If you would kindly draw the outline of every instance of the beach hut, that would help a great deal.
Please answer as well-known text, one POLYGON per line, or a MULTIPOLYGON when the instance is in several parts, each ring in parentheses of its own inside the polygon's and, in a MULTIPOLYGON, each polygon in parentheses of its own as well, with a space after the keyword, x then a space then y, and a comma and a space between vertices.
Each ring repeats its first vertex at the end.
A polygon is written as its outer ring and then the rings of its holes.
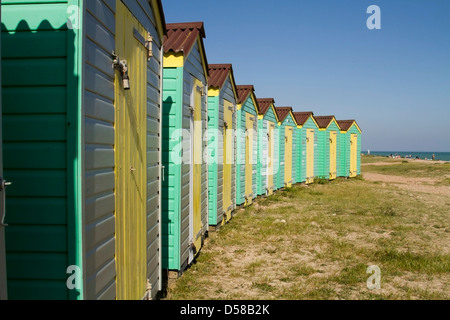
POLYGON ((265 98, 263 99, 257 99, 258 107, 258 138, 257 177, 257 192, 258 196, 263 195, 272 195, 277 188, 275 187, 277 174, 275 167, 275 163, 279 163, 276 157, 275 147, 278 151, 278 134, 278 118, 274 103, 275 103, 274 98, 265 98))
POLYGON ((257 195, 256 185, 257 185, 256 173, 257 155, 257 123, 258 107, 253 85, 238 85, 237 89, 239 100, 237 108, 236 141, 236 205, 242 205, 247 206, 252 204, 253 200, 257 195))
POLYGON ((278 178, 278 188, 291 187, 296 180, 295 175, 297 171, 297 164, 293 156, 295 151, 297 151, 297 123, 293 114, 292 107, 276 107, 279 129, 279 154, 280 156, 278 178))
POLYGON ((340 164, 339 159, 340 135, 340 128, 334 116, 314 116, 315 119, 319 127, 318 138, 319 157, 318 162, 318 173, 315 175, 324 179, 333 180, 337 179, 338 165, 340 164))
POLYGON ((172 270, 181 273, 191 264, 202 248, 209 227, 208 218, 208 167, 203 155, 207 152, 208 143, 206 134, 208 126, 207 93, 208 65, 203 40, 205 33, 204 27, 202 22, 167 24, 167 34, 164 47, 163 94, 163 144, 162 151, 164 171, 162 194, 163 230, 163 256, 162 265, 164 270, 172 270))
POLYGON ((298 175, 298 182, 304 182, 308 184, 314 183, 315 174, 317 165, 317 161, 319 157, 319 149, 317 148, 318 142, 318 135, 319 127, 314 117, 313 112, 294 112, 293 114, 296 119, 299 131, 297 131, 298 139, 301 143, 297 153, 298 158, 297 162, 300 169, 297 173, 298 175))
POLYGON ((234 130, 236 126, 237 93, 232 66, 231 64, 209 64, 208 97, 208 151, 209 155, 208 166, 208 179, 209 225, 215 227, 222 225, 229 221, 235 208, 236 187, 235 174, 236 176, 235 157, 234 130))
POLYGON ((361 174, 361 135, 362 131, 355 120, 339 120, 337 122, 341 130, 340 143, 340 172, 339 176, 344 177, 355 177, 361 174))
POLYGON ((2 1, 2 43, 4 176, 14 183, 8 188, 6 200, 6 259, 8 274, 8 298, 13 299, 138 299, 154 297, 161 288, 160 241, 160 130, 162 46, 165 29, 164 15, 160 1, 83 1, 70 0, 66 1, 2 1))

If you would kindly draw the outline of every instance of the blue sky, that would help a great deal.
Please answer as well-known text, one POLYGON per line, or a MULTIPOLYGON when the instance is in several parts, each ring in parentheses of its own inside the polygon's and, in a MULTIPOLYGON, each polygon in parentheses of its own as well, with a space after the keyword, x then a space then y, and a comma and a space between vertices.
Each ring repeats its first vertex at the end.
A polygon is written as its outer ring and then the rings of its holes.
POLYGON ((206 35, 205 44, 208 63, 232 63, 237 84, 253 84, 258 98, 274 97, 277 106, 292 106, 295 111, 313 111, 317 115, 334 115, 339 119, 356 119, 363 131, 362 149, 390 151, 433 151, 450 152, 450 1, 446 0, 296 0, 228 0, 224 1, 208 0, 162 0, 167 23, 178 22, 204 21, 206 35), (370 5, 378 5, 381 10, 381 30, 369 30, 365 24, 370 15, 365 12, 370 5))

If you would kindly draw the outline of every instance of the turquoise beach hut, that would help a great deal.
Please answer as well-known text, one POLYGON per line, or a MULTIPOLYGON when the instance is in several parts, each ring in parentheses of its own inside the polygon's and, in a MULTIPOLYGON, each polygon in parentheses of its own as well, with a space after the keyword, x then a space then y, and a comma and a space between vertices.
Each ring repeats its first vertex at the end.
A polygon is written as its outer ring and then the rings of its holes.
POLYGON ((319 157, 318 158, 318 168, 316 176, 329 180, 335 180, 337 177, 337 173, 339 169, 340 161, 339 157, 340 151, 340 128, 334 116, 314 116, 315 119, 319 127, 318 138, 319 157))
POLYGON ((338 120, 337 122, 341 130, 340 143, 340 172, 339 176, 344 177, 355 177, 361 174, 361 136, 362 132, 360 128, 355 120, 338 120))
POLYGON ((235 209, 236 185, 235 147, 234 138, 234 130, 236 126, 237 92, 232 68, 232 64, 209 64, 208 97, 208 147, 209 151, 208 170, 208 189, 209 225, 216 228, 226 223, 231 219, 233 210, 235 209))
POLYGON ((257 170, 257 192, 258 196, 263 195, 272 195, 276 189, 275 185, 277 174, 278 153, 277 153, 279 145, 278 143, 278 118, 274 103, 275 103, 274 98, 266 98, 262 99, 257 99, 258 107, 258 147, 257 170))
POLYGON ((161 168, 162 50, 166 30, 163 10, 160 0, 86 1, 77 0, 37 1, 2 0, 1 4, 2 78, 2 114, 4 175, 12 184, 6 191, 6 248, 0 248, 0 255, 6 254, 8 298, 14 300, 81 300, 148 299, 156 297, 162 286, 161 257, 161 213, 160 204, 161 168))
POLYGON ((208 147, 208 142, 205 138, 208 126, 207 99, 209 70, 204 47, 205 30, 202 22, 176 23, 167 24, 167 35, 165 39, 163 69, 163 116, 162 123, 163 133, 162 156, 164 168, 164 177, 162 185, 162 225, 163 231, 162 266, 164 270, 172 270, 181 273, 193 262, 203 246, 209 228, 208 217, 208 178, 207 173, 208 167, 204 157, 208 147))
POLYGON ((253 200, 257 195, 256 185, 257 185, 256 173, 257 155, 257 126, 258 106, 253 85, 238 85, 237 88, 239 99, 237 110, 236 141, 236 205, 242 205, 247 206, 252 204, 253 200))
POLYGON ((294 154, 297 150, 296 143, 297 145, 297 123, 292 111, 292 107, 275 107, 279 122, 279 152, 280 156, 278 180, 278 188, 291 187, 295 183, 296 179, 294 178, 297 171, 297 163, 295 160, 294 154))
POLYGON ((319 127, 314 117, 313 112, 294 112, 293 114, 297 122, 298 130, 297 132, 299 141, 301 141, 297 156, 300 155, 298 159, 300 170, 298 170, 298 182, 303 182, 307 184, 314 183, 317 164, 319 156, 319 149, 317 148, 318 142, 318 135, 319 127))

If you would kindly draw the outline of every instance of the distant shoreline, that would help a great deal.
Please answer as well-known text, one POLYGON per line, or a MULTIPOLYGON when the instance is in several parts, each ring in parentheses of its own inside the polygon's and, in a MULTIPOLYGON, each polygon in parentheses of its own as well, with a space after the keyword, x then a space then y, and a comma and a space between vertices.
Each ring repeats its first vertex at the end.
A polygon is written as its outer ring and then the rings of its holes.
POLYGON ((410 158, 400 157, 393 157, 381 155, 372 154, 362 153, 361 152, 362 156, 369 157, 379 157, 391 159, 395 159, 411 161, 427 163, 450 163, 450 161, 446 160, 441 160, 423 159, 410 158))

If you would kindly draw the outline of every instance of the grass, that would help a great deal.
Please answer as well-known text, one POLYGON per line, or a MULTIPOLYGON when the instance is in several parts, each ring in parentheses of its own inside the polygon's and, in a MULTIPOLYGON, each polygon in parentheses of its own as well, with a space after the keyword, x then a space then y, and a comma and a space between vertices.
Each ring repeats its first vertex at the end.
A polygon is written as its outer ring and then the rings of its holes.
MULTIPOLYGON (((211 234, 195 263, 181 277, 169 284, 167 299, 229 299, 234 300, 253 299, 372 299, 450 299, 450 225, 448 217, 450 202, 446 196, 401 190, 397 187, 385 186, 359 178, 318 183, 308 186, 296 185, 291 188, 276 192, 273 196, 259 199, 250 207, 238 211, 231 221, 217 232, 211 234), (368 277, 367 268, 372 265, 380 266, 381 274, 381 290, 368 290, 366 283, 368 277)), ((431 163, 427 166, 399 162, 388 167, 401 168, 399 173, 388 170, 384 173, 414 177, 416 172, 422 172, 424 177, 433 177, 446 173, 450 166, 442 167, 431 163)), ((369 159, 369 165, 363 166, 363 173, 373 170, 377 170, 374 159, 369 159)), ((364 163, 370 157, 363 157, 364 163)))
POLYGON ((449 185, 450 181, 448 177, 450 174, 450 166, 448 163, 432 162, 427 163, 421 162, 409 161, 398 159, 393 159, 382 157, 376 157, 366 156, 362 158, 362 164, 364 164, 364 171, 367 172, 408 177, 442 178, 444 185, 449 185), (386 165, 375 165, 381 162, 386 162, 386 165))

